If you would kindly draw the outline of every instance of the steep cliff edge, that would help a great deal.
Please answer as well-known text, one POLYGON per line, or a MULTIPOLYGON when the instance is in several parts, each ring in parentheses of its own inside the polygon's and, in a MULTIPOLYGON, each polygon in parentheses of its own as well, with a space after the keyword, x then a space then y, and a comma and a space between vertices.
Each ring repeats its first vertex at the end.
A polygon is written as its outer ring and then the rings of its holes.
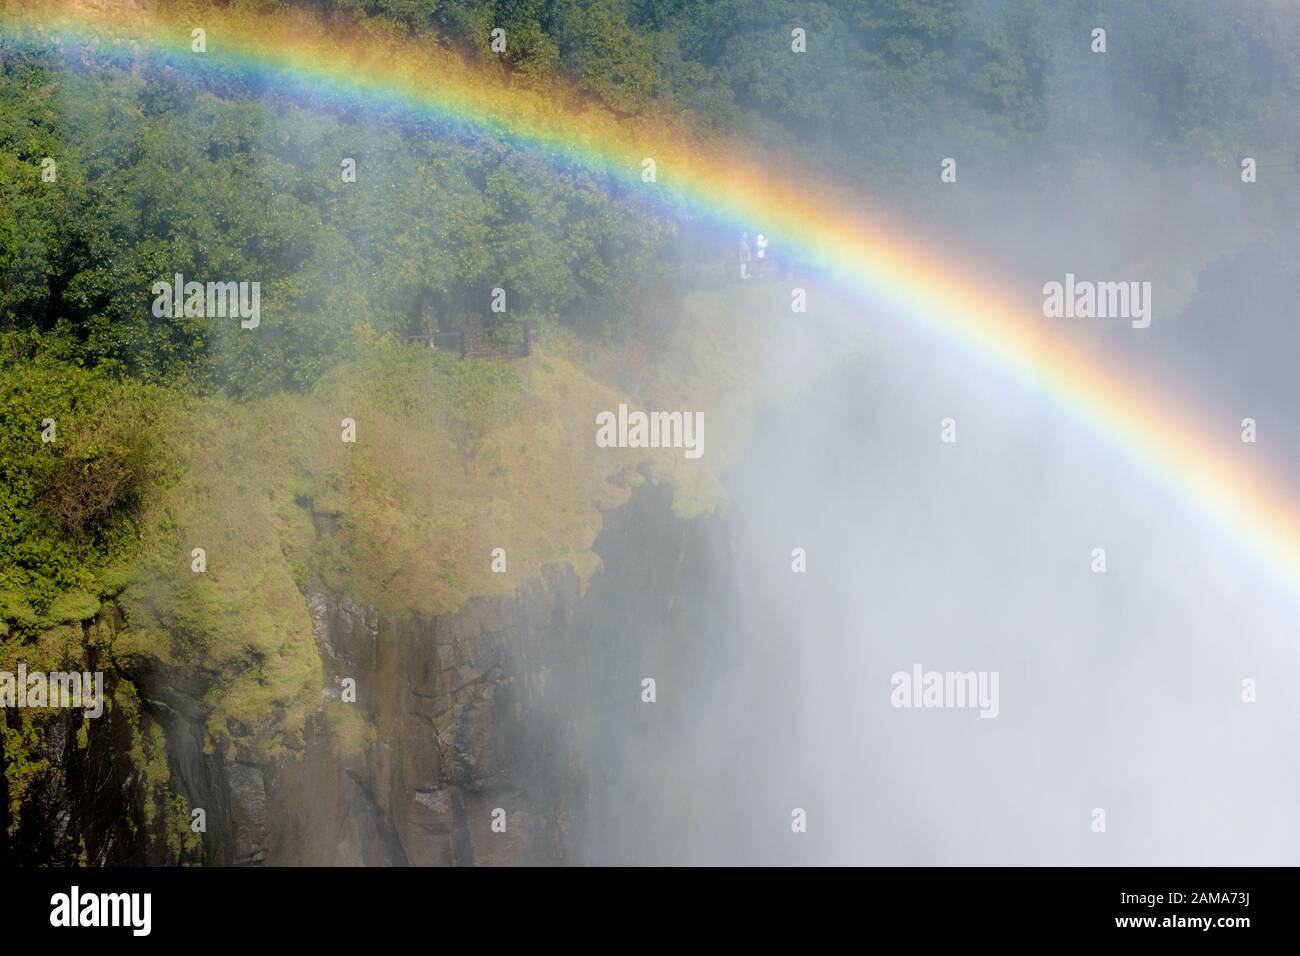
MULTIPOLYGON (((691 618, 725 606, 721 473, 749 441, 756 409, 778 401, 848 352, 812 325, 789 329, 770 295, 753 292, 692 300, 650 361, 618 361, 555 334, 555 348, 499 369, 389 342, 368 340, 312 389, 239 404, 219 397, 164 403, 174 410, 165 430, 174 465, 142 494, 132 519, 129 554, 87 574, 88 610, 40 620, 4 645, 5 663, 102 669, 109 700, 104 719, 37 708, 5 713, 0 859, 27 864, 552 863, 644 849, 612 807, 638 801, 638 778, 654 769, 726 648, 701 635, 728 631, 691 618), (700 412, 708 422, 706 457, 693 461, 679 448, 607 448, 594 441, 597 415, 639 400, 651 408, 700 412), (647 679, 670 704, 642 702, 647 679)), ((70 412, 66 429, 87 427, 70 412)))
POLYGON ((456 612, 434 616, 410 614, 392 620, 368 608, 315 595, 310 598, 315 633, 324 665, 327 698, 302 759, 284 762, 266 777, 266 862, 320 865, 555 864, 583 860, 606 794, 626 784, 624 736, 653 735, 676 723, 657 719, 664 712, 641 698, 643 678, 680 695, 706 678, 723 650, 694 639, 700 625, 683 614, 693 592, 717 588, 715 550, 724 535, 721 518, 679 519, 672 514, 670 489, 646 484, 626 504, 605 514, 605 528, 594 546, 604 565, 584 592, 577 574, 567 565, 549 565, 511 597, 474 599, 456 612), (342 703, 340 690, 347 679, 356 681, 356 704, 342 703), (363 733, 349 733, 346 724, 359 715, 366 721, 363 733))
MULTIPOLYGON (((725 546, 725 518, 674 516, 668 486, 646 483, 623 505, 608 512, 594 548, 604 564, 585 587, 571 565, 548 565, 510 597, 474 598, 453 613, 391 615, 319 592, 306 597, 323 674, 320 707, 309 716, 301 747, 271 756, 247 741, 248 729, 231 722, 229 748, 209 746, 211 675, 170 667, 153 657, 134 654, 100 658, 118 698, 129 684, 138 710, 115 703, 80 748, 70 741, 80 717, 69 714, 64 732, 49 735, 50 766, 21 831, 22 857, 72 864, 201 863, 211 865, 466 865, 561 864, 589 857, 587 839, 634 839, 634 834, 611 833, 605 798, 635 784, 625 740, 670 735, 682 720, 643 698, 642 680, 652 678, 660 692, 683 698, 701 687, 726 650, 694 638, 709 622, 689 619, 703 603, 688 598, 703 589, 719 592, 717 549, 725 546), (133 770, 130 750, 147 747, 154 780, 133 770), (206 833, 192 834, 189 813, 204 811, 206 833), (355 702, 345 692, 345 681, 355 681, 355 702)), ((89 647, 110 647, 121 617, 110 607, 83 633, 89 647)))

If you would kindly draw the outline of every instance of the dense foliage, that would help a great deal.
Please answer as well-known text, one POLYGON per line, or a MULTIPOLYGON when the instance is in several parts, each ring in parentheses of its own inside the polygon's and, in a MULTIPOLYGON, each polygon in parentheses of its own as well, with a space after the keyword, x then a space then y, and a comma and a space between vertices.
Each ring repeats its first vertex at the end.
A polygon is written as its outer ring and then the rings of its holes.
POLYGON ((1092 152, 1128 143, 1150 153, 1216 149, 1274 137, 1274 142, 1295 144, 1300 125, 1291 100, 1300 76, 1300 57, 1270 30, 1297 25, 1276 0, 778 0, 320 0, 316 8, 397 21, 411 29, 426 30, 476 52, 490 64, 489 31, 498 25, 508 30, 510 68, 524 72, 558 73, 608 106, 625 113, 659 109, 709 124, 742 128, 773 149, 802 149, 809 158, 848 174, 904 161, 914 148, 956 141, 1024 159, 1043 149, 1092 152), (1088 48, 1092 28, 1107 29, 1109 57, 1097 57, 1088 48), (789 57, 790 30, 806 30, 809 56, 789 57))
MULTIPOLYGON (((248 95, 238 83, 203 82, 156 64, 103 55, 92 62, 0 35, 0 329, 35 331, 85 362, 155 381, 244 394, 304 386, 330 365, 344 331, 361 320, 381 331, 411 331, 431 314, 444 322, 484 311, 493 287, 510 289, 512 316, 627 321, 655 275, 694 256, 669 239, 678 225, 648 214, 598 176, 554 169, 508 145, 411 129, 390 117, 321 112, 248 95), (175 274, 261 281, 263 310, 276 316, 253 340, 229 320, 153 316, 150 288, 175 274), (339 156, 355 157, 365 173, 345 188, 338 171, 339 156), (57 158, 57 182, 40 180, 42 158, 57 158)), ((989 180, 1017 177, 1036 165, 1130 149, 1155 162, 1218 161, 1241 144, 1295 143, 1299 119, 1287 97, 1300 75, 1300 54, 1245 21, 1278 14, 1267 1, 1159 0, 1149 3, 920 0, 796 2, 769 0, 317 0, 318 14, 460 47, 483 68, 569 83, 617 114, 650 113, 742 133, 756 145, 840 179, 898 192, 930 180, 935 156, 959 152, 989 180), (1095 23, 1109 29, 1109 54, 1090 54, 1087 36, 1095 23), (488 53, 490 31, 507 30, 507 56, 488 53), (806 29, 809 53, 790 54, 790 29, 806 29)), ((282 1, 254 3, 260 10, 297 5, 282 1)))
POLYGON ((0 345, 0 619, 12 630, 28 633, 67 620, 77 621, 95 614, 98 594, 114 589, 104 574, 114 560, 129 555, 139 539, 133 516, 140 498, 154 482, 164 477, 172 459, 164 440, 165 397, 156 388, 112 377, 101 369, 86 369, 42 357, 26 362, 18 338, 8 334, 0 345))
POLYGON ((407 332, 427 309, 445 321, 464 312, 486 312, 492 288, 509 288, 511 314, 569 315, 592 303, 618 301, 630 293, 629 263, 652 261, 663 227, 630 214, 593 179, 582 175, 549 176, 531 166, 529 158, 490 143, 412 141, 390 123, 372 124, 198 92, 165 71, 95 73, 47 68, 41 56, 8 54, 5 63, 0 189, 6 199, 0 219, 0 324, 72 339, 85 362, 115 367, 152 381, 182 381, 204 390, 219 385, 239 394, 298 387, 317 378, 346 328, 366 320, 382 331, 407 332), (151 286, 176 274, 201 281, 215 277, 260 282, 262 313, 276 316, 253 336, 239 334, 238 322, 153 314, 151 286), (57 157, 57 182, 44 183, 33 173, 43 156, 57 157), (341 182, 341 156, 355 157, 362 172, 354 184, 341 182))

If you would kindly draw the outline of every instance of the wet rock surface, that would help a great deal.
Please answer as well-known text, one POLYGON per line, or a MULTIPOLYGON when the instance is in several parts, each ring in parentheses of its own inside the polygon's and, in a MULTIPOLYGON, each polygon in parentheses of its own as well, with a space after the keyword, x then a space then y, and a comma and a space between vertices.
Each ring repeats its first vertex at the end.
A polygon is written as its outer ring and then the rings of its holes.
POLYGON ((647 486, 623 508, 610 512, 595 548, 605 562, 585 593, 571 566, 551 565, 509 599, 475 599, 453 614, 385 621, 370 609, 313 595, 309 603, 325 669, 325 695, 337 696, 346 678, 356 680, 357 703, 375 729, 375 741, 362 755, 342 755, 325 734, 316 736, 304 759, 279 771, 272 801, 280 838, 269 857, 272 863, 459 865, 563 864, 588 859, 587 839, 599 839, 604 853, 641 843, 635 818, 609 810, 626 803, 620 789, 634 788, 638 773, 654 767, 656 738, 672 725, 641 699, 642 680, 649 676, 681 693, 707 680, 720 658, 698 635, 712 622, 690 620, 684 595, 715 587, 716 563, 710 555, 717 522, 676 520, 667 490, 647 486), (625 773, 625 742, 640 739, 648 743, 636 773, 625 773))
POLYGON ((623 857, 643 850, 648 837, 631 812, 642 774, 653 774, 658 752, 687 728, 686 709, 643 702, 642 679, 650 677, 681 701, 696 695, 723 661, 722 650, 698 637, 717 623, 693 618, 706 603, 682 598, 717 587, 719 519, 680 520, 673 515, 669 490, 647 484, 624 507, 608 512, 595 548, 605 564, 585 589, 570 565, 551 565, 508 598, 473 599, 451 614, 389 618, 344 598, 315 593, 306 597, 323 674, 322 710, 311 716, 300 748, 270 760, 247 742, 249 728, 228 721, 225 746, 211 747, 206 700, 212 676, 169 666, 147 656, 111 662, 109 682, 129 678, 141 699, 134 729, 112 713, 84 750, 70 744, 77 716, 49 740, 52 761, 16 844, 31 862, 110 864, 166 864, 180 861, 160 824, 145 828, 147 793, 127 754, 144 728, 156 724, 164 731, 169 790, 207 815, 201 850, 184 861, 214 865, 551 865, 623 857), (340 708, 351 708, 364 732, 343 735, 330 721, 340 708))

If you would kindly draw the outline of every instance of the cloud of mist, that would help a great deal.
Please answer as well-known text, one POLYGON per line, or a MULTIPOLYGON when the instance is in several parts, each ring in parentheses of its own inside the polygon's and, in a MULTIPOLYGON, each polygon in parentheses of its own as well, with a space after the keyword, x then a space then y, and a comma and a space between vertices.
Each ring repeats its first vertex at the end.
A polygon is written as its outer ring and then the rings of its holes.
MULTIPOLYGON (((611 815, 636 791, 635 837, 583 846, 585 857, 602 861, 687 863, 1205 865, 1290 863, 1300 854, 1300 830, 1291 811, 1300 788, 1300 762, 1290 745, 1299 712, 1288 681, 1300 662, 1294 626, 1298 596, 1283 589, 1248 541, 1226 532, 1181 498, 1178 476, 1142 470, 1053 404, 864 302, 851 320, 869 338, 866 355, 763 422, 745 458, 728 473, 729 581, 714 597, 726 605, 725 624, 689 639, 728 647, 733 663, 717 681, 685 702, 687 734, 625 740, 628 772, 594 799, 611 815), (919 664, 927 670, 999 673, 1000 713, 987 720, 971 709, 903 709, 890 706, 891 675, 919 664), (808 573, 791 571, 791 549, 807 550, 808 573), (956 419, 957 442, 940 442, 941 421, 956 419), (790 830, 795 807, 807 811, 807 833, 790 830), (1091 568, 1094 547, 1107 552, 1104 574, 1091 568), (1092 832, 1094 810, 1105 810, 1106 832, 1092 832), (1243 702, 1244 680, 1257 684, 1257 701, 1243 702)), ((1204 157, 1174 170, 1141 164, 1122 153, 1085 171, 1065 171, 1056 190, 1037 180, 1022 192, 973 184, 977 196, 954 217, 944 247, 987 267, 1032 319, 1041 305, 1041 285, 1071 272, 1091 279, 1153 282, 1156 308, 1151 329, 1134 330, 1127 321, 1038 319, 1144 393, 1170 402, 1226 461, 1287 479, 1298 475, 1294 436, 1300 432, 1294 362, 1300 175, 1283 169, 1251 187, 1204 157), (1244 416, 1268 422, 1269 437, 1252 446, 1239 440, 1244 416)), ((800 376, 777 341, 769 343, 773 375, 800 376)), ((813 312, 804 321, 842 322, 813 312)))

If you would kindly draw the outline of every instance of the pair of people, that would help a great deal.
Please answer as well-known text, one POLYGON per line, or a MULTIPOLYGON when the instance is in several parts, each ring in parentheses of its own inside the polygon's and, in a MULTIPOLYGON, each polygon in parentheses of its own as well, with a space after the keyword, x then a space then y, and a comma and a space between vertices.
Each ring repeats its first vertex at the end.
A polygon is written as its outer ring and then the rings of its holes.
POLYGON ((750 272, 750 264, 756 257, 757 263, 758 277, 763 278, 766 273, 767 249, 768 241, 762 233, 758 234, 755 242, 756 256, 752 256, 747 232, 742 232, 740 239, 739 252, 740 279, 745 280, 753 277, 750 272))

